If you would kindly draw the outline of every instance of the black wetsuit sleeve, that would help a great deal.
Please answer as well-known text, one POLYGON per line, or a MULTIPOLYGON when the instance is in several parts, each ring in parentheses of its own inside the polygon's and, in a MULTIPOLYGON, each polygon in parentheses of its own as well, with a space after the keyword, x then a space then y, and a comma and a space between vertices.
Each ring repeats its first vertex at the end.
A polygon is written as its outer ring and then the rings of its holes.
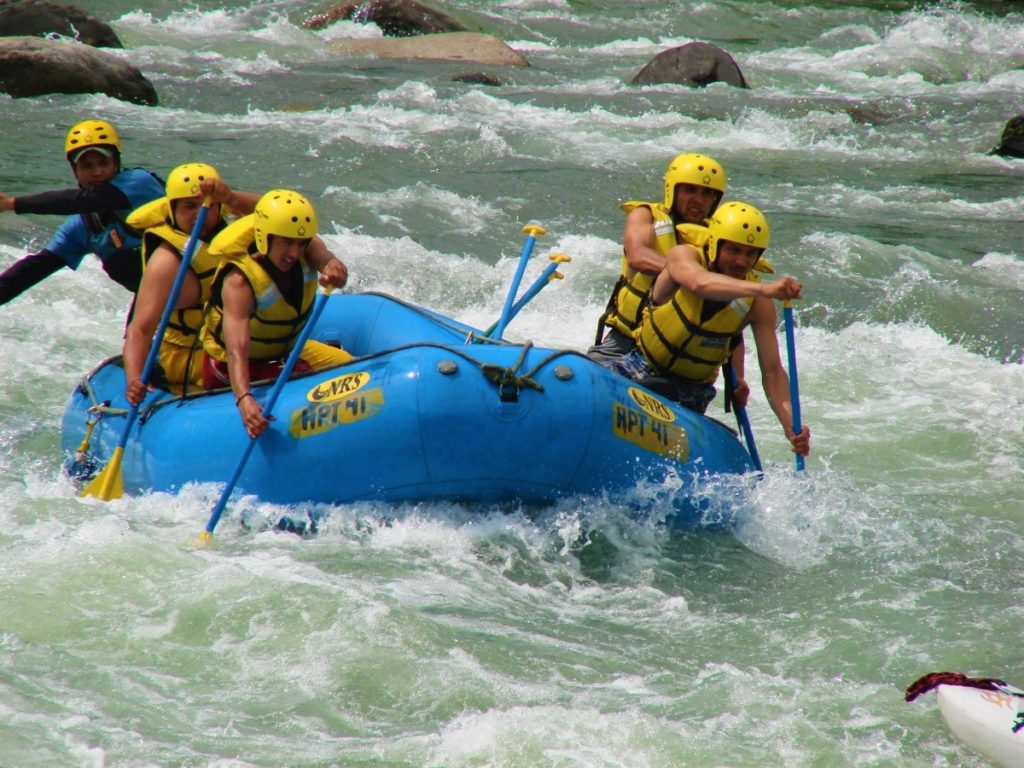
POLYGON ((0 304, 1 306, 67 265, 64 261, 49 251, 45 249, 37 253, 28 255, 17 261, 0 275, 0 304))
POLYGON ((133 207, 127 196, 113 184, 107 183, 91 187, 49 191, 30 195, 16 196, 14 209, 16 214, 49 214, 70 215, 82 213, 96 213, 127 209, 133 207))

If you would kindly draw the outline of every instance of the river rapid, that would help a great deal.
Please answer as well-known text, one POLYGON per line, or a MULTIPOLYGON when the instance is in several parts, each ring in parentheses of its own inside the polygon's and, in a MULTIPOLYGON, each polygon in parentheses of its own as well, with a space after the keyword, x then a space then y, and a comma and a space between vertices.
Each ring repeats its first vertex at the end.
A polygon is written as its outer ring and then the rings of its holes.
MULTIPOLYGON (((665 163, 680 151, 705 151, 728 170, 731 196, 761 206, 772 224, 771 261, 806 285, 796 331, 804 421, 813 429, 813 452, 801 476, 760 389, 752 351, 750 416, 767 471, 733 530, 668 531, 653 513, 637 520, 618 499, 569 500, 546 510, 362 503, 330 509, 316 538, 240 528, 242 514, 271 519, 282 510, 249 498, 229 506, 212 549, 189 548, 221 490, 213 485, 104 503, 81 500, 61 471, 60 414, 77 379, 120 348, 128 296, 92 261, 51 278, 0 311, 0 767, 300 766, 950 768, 981 763, 945 729, 931 695, 907 705, 902 689, 921 674, 944 669, 1024 683, 1020 638, 1024 611, 1024 322, 1024 161, 990 155, 1008 118, 1024 110, 1024 10, 1018 2, 975 4, 454 0, 444 7, 474 17, 531 62, 517 70, 446 63, 347 58, 330 50, 333 39, 379 36, 377 27, 342 22, 315 33, 300 26, 317 4, 226 0, 197 4, 111 0, 77 5, 111 23, 160 96, 159 107, 136 106, 95 94, 0 100, 0 191, 16 195, 72 184, 61 150, 67 127, 91 115, 111 120, 122 132, 126 162, 164 173, 182 162, 209 161, 239 189, 300 188, 316 202, 324 239, 351 269, 350 291, 383 291, 484 328, 497 318, 523 241, 523 224, 545 225, 527 281, 556 250, 571 255, 563 280, 545 289, 510 326, 506 337, 584 351, 619 269, 624 199, 659 199, 665 163), (735 57, 752 88, 627 85, 659 51, 696 39, 716 43, 735 57), (453 76, 483 69, 501 80, 499 87, 454 82, 453 76)), ((0 269, 44 245, 57 219, 0 214, 0 269)))

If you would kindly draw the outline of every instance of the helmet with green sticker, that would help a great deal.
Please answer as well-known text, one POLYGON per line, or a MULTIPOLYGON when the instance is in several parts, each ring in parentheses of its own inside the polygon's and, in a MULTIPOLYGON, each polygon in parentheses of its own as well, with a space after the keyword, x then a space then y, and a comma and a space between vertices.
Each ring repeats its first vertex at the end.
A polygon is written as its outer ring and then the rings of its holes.
POLYGON ((255 241, 258 252, 265 256, 269 251, 269 235, 300 239, 312 239, 317 233, 318 222, 315 210, 307 198, 294 190, 276 189, 265 193, 257 203, 254 210, 255 224, 255 241))
POLYGON ((760 210, 748 203, 737 201, 730 201, 720 205, 708 220, 709 240, 709 257, 712 261, 716 258, 720 241, 728 241, 761 249, 762 251, 769 246, 770 230, 766 217, 760 210))
POLYGON ((98 151, 108 157, 115 156, 119 159, 121 151, 121 145, 118 133, 112 124, 106 121, 97 119, 87 119, 74 125, 67 133, 64 147, 65 155, 70 162, 74 163, 88 150, 98 151))
POLYGON ((668 210, 672 210, 675 200, 676 187, 682 183, 711 188, 718 193, 715 205, 717 206, 725 192, 727 180, 724 168, 714 159, 700 153, 684 153, 675 157, 670 163, 664 175, 664 205, 668 210))
POLYGON ((210 179, 220 179, 219 174, 215 168, 205 163, 187 163, 174 168, 168 175, 165 188, 166 198, 171 201, 183 198, 195 197, 202 194, 200 187, 201 182, 210 179))

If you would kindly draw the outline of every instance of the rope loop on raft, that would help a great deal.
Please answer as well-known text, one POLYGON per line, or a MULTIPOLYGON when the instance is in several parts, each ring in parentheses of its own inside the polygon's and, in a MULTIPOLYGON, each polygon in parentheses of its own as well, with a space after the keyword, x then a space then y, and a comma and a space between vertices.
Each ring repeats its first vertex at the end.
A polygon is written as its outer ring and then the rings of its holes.
POLYGON ((102 414, 98 414, 93 417, 94 410, 90 407, 86 420, 86 430, 82 441, 76 450, 74 456, 75 462, 80 462, 85 461, 91 439, 92 433, 102 414))
POLYGON ((500 396, 503 401, 517 398, 521 389, 528 387, 540 392, 544 392, 544 388, 531 376, 536 372, 536 368, 528 374, 520 376, 516 375, 516 372, 524 362, 533 342, 528 341, 523 345, 521 353, 514 366, 510 367, 491 364, 482 364, 480 367, 483 374, 488 380, 498 386, 500 396))
POLYGON ((110 400, 102 402, 99 401, 89 379, 87 378, 82 378, 79 383, 79 388, 90 400, 92 404, 87 410, 87 427, 93 414, 97 414, 95 420, 98 421, 101 416, 106 414, 113 415, 126 415, 129 410, 121 408, 110 408, 110 400))
POLYGON ((93 433, 101 418, 105 415, 123 415, 128 412, 124 409, 110 407, 110 401, 99 402, 94 389, 88 379, 84 378, 79 381, 79 390, 91 400, 92 404, 86 411, 86 426, 83 438, 66 467, 68 473, 72 478, 85 479, 93 477, 98 469, 98 462, 88 454, 93 433))

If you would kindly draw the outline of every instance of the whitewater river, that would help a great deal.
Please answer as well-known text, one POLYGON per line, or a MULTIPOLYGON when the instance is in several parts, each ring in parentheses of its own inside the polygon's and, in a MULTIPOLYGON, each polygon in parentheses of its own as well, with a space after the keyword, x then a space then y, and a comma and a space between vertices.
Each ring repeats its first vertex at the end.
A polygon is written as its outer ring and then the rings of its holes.
MULTIPOLYGON (((510 326, 507 337, 583 351, 618 270, 623 200, 659 198, 664 164, 679 151, 706 151, 726 165, 731 191, 769 214, 775 267, 805 282, 796 335, 804 416, 815 436, 806 474, 799 476, 748 358, 754 392, 749 411, 767 472, 734 530, 670 532, 652 515, 634 520, 619 499, 567 501, 548 510, 359 504, 332 509, 317 538, 241 530, 241 514, 272 517, 280 511, 251 498, 228 507, 213 550, 190 549, 221 489, 213 485, 107 503, 81 501, 61 470, 59 426, 64 405, 78 378, 119 349, 128 296, 90 260, 78 273, 58 274, 0 311, 0 767, 288 766, 953 768, 981 762, 951 737, 931 696, 907 705, 902 689, 924 672, 947 670, 1024 682, 1024 318, 1024 163, 990 155, 1008 118, 1024 109, 1024 11, 1019 3, 948 5, 750 2, 688 3, 594 0, 452 0, 447 8, 467 13, 530 60, 527 69, 347 58, 329 50, 333 39, 380 35, 376 27, 342 23, 316 33, 299 26, 317 4, 220 0, 195 4, 111 0, 78 4, 111 24, 161 97, 159 107, 140 107, 95 94, 0 100, 0 192, 22 194, 72 183, 61 149, 68 126, 91 115, 109 119, 122 131, 126 162, 165 173, 180 162, 207 161, 243 190, 296 186, 315 199, 326 241, 351 269, 351 290, 384 291, 482 327, 497 319, 529 222, 545 225, 528 281, 552 251, 570 254, 564 280, 544 290, 510 326), (735 57, 752 88, 627 85, 658 51, 693 40, 713 41, 735 57), (454 82, 453 76, 482 69, 502 80, 497 87, 454 82)), ((0 268, 45 244, 56 218, 0 214, 0 268)))

